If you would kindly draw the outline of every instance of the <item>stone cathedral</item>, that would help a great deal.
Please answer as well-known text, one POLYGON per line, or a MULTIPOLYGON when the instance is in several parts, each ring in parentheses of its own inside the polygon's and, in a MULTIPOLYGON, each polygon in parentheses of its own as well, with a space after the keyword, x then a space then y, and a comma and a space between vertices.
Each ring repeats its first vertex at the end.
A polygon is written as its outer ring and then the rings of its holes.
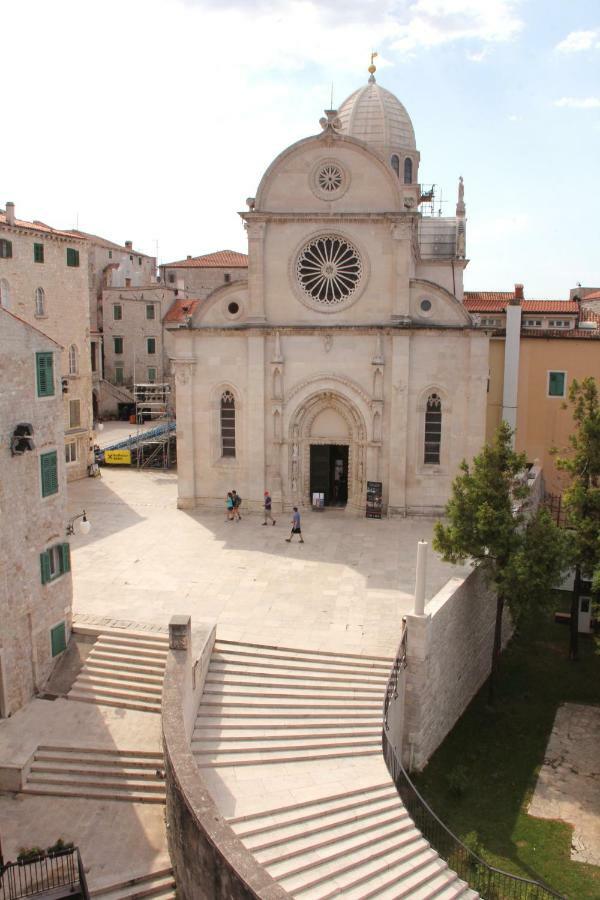
POLYGON ((248 237, 248 279, 219 287, 197 305, 191 321, 174 333, 180 508, 223 506, 226 491, 236 488, 247 507, 260 507, 265 489, 270 489, 276 510, 310 506, 314 494, 323 495, 324 503, 364 515, 368 482, 380 482, 384 514, 435 514, 443 509, 460 461, 477 453, 484 442, 489 340, 463 307, 463 273, 467 263, 464 201, 461 178, 455 217, 434 216, 427 192, 419 182, 419 153, 411 120, 401 101, 377 83, 372 65, 368 82, 320 120, 321 131, 288 147, 270 163, 243 217, 248 237))

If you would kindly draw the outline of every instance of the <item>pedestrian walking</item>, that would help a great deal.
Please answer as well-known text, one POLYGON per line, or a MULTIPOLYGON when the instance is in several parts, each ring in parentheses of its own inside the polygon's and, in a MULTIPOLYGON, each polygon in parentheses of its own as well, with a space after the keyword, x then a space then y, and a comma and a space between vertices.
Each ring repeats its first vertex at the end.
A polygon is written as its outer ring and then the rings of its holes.
POLYGON ((230 521, 233 519, 234 511, 234 502, 232 492, 228 492, 226 500, 226 520, 230 521))
POLYGON ((269 519, 274 527, 277 521, 273 518, 272 511, 272 499, 268 490, 264 492, 264 522, 262 523, 265 527, 267 524, 267 519, 269 519))
POLYGON ((304 543, 301 530, 301 521, 300 514, 297 507, 293 507, 292 528, 291 533, 289 538, 285 539, 287 543, 290 542, 294 534, 298 534, 300 539, 300 543, 304 543))
POLYGON ((233 500, 233 520, 241 520, 241 516, 239 510, 242 503, 242 499, 240 495, 233 489, 231 493, 233 500))

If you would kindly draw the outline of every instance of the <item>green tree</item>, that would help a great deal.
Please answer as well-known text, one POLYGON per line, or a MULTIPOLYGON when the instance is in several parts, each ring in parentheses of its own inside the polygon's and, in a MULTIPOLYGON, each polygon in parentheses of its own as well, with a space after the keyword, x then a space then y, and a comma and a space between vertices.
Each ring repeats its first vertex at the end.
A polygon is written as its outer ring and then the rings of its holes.
POLYGON ((436 522, 433 546, 446 562, 461 563, 470 558, 474 567, 481 568, 496 591, 496 616, 489 685, 489 700, 493 703, 495 683, 501 649, 503 607, 508 606, 515 622, 528 610, 544 601, 549 590, 565 569, 568 555, 567 536, 556 527, 545 509, 532 514, 526 503, 529 490, 522 477, 527 465, 525 455, 517 453, 512 449, 512 432, 507 422, 501 422, 491 444, 487 444, 470 465, 463 460, 460 473, 453 482, 452 494, 446 508, 447 523, 436 522))
POLYGON ((575 579, 571 610, 569 659, 578 659, 578 615, 583 576, 587 579, 593 579, 594 591, 600 590, 600 401, 598 387, 594 377, 587 377, 581 383, 574 379, 569 390, 569 400, 572 405, 575 428, 569 439, 570 453, 557 459, 557 466, 571 475, 571 483, 562 496, 567 516, 567 524, 573 535, 573 552, 572 561, 575 567, 575 579))

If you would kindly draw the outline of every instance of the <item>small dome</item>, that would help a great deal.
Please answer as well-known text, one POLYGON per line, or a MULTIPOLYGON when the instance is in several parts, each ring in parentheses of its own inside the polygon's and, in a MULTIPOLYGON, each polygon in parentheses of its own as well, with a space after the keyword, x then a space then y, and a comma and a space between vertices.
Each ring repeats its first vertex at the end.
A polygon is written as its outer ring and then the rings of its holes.
POLYGON ((341 122, 341 132, 364 141, 378 151, 384 153, 399 148, 415 150, 416 144, 413 126, 406 109, 392 93, 378 85, 372 75, 368 84, 353 93, 343 102, 338 111, 341 122))

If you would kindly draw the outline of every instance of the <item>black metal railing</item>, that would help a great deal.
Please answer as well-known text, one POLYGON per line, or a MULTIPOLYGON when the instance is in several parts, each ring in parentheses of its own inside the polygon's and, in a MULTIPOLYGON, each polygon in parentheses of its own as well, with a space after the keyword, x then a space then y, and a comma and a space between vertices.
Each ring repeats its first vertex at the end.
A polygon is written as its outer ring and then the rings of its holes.
POLYGON ((78 848, 70 848, 35 857, 31 859, 8 863, 0 869, 0 900, 18 900, 63 888, 65 896, 69 894, 88 900, 89 896, 85 874, 78 848))
POLYGON ((550 898, 567 899, 541 882, 523 878, 500 870, 485 862, 457 838, 444 824, 428 805, 416 788, 406 771, 388 736, 388 712, 390 704, 397 696, 398 675, 407 664, 407 629, 404 623, 400 646, 389 677, 384 703, 383 715, 382 746, 385 762, 401 799, 414 824, 432 847, 454 872, 485 900, 546 900, 550 898))

